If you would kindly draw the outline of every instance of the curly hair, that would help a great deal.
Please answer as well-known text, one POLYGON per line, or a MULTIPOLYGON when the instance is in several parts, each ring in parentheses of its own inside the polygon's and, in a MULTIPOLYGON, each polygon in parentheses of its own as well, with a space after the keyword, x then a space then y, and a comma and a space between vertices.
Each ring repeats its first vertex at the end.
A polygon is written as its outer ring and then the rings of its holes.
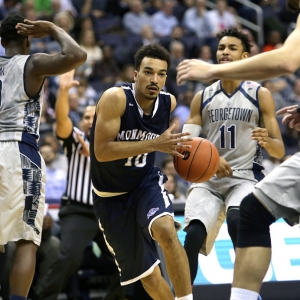
POLYGON ((20 43, 24 41, 27 37, 28 36, 22 35, 17 33, 17 29, 14 27, 19 23, 24 23, 25 18, 17 14, 10 14, 1 22, 0 33, 0 35, 2 42, 6 44, 13 41, 16 42, 20 43))
POLYGON ((139 70, 142 60, 146 57, 162 60, 167 62, 167 64, 168 68, 169 68, 171 60, 170 53, 162 46, 158 44, 149 44, 151 45, 146 45, 142 47, 138 50, 134 56, 135 66, 135 70, 139 70))
POLYGON ((251 45, 248 35, 243 33, 236 28, 229 28, 231 29, 226 29, 221 32, 218 34, 217 35, 218 41, 219 41, 224 37, 228 36, 235 37, 240 40, 241 40, 243 47, 244 52, 248 52, 250 55, 251 51, 251 47, 254 45, 251 45))

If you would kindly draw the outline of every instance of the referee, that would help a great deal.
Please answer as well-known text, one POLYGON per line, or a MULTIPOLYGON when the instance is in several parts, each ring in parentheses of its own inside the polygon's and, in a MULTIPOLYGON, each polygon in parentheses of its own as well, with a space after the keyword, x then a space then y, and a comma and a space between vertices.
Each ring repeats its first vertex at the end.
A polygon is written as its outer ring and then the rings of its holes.
MULTIPOLYGON (((58 259, 49 270, 40 291, 36 291, 39 299, 46 300, 56 300, 71 275, 80 267, 85 249, 91 241, 96 241, 103 254, 107 254, 108 260, 112 257, 105 243, 102 232, 101 232, 93 210, 92 193, 92 187, 90 175, 89 138, 95 110, 95 106, 87 106, 84 111, 83 117, 81 123, 81 130, 73 126, 69 113, 68 90, 79 83, 73 79, 74 74, 74 70, 60 76, 60 80, 58 94, 55 107, 56 119, 56 133, 58 137, 63 143, 63 147, 68 159, 68 172, 67 187, 65 195, 62 200, 59 216, 60 220, 61 238, 61 245, 58 259)), ((111 269, 117 274, 117 269, 112 259, 111 269)))

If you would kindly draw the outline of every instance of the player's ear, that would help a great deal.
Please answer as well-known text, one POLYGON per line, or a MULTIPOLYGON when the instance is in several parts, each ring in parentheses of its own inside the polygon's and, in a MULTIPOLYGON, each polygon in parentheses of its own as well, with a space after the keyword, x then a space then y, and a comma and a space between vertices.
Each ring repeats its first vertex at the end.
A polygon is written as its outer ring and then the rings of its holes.
POLYGON ((242 57, 242 59, 248 58, 249 57, 249 53, 247 52, 243 52, 242 57))
POLYGON ((136 82, 138 74, 138 72, 136 69, 134 72, 134 82, 136 82))

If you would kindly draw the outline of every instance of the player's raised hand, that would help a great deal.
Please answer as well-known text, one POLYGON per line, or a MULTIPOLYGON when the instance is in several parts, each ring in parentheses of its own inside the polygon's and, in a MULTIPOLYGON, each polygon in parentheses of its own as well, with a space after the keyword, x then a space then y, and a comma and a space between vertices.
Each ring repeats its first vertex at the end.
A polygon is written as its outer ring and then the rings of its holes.
POLYGON ((283 118, 282 121, 283 124, 289 124, 290 129, 291 128, 294 128, 299 131, 300 131, 300 106, 298 105, 292 105, 294 106, 289 106, 281 109, 276 112, 277 115, 281 115, 286 114, 283 118))
POLYGON ((25 35, 34 38, 41 38, 51 34, 51 30, 56 26, 52 23, 47 21, 33 21, 25 19, 23 23, 17 23, 16 27, 18 34, 25 35))
POLYGON ((75 70, 72 70, 68 72, 59 76, 59 85, 60 89, 64 89, 68 90, 73 87, 79 85, 79 81, 75 80, 74 81, 74 76, 75 70))
POLYGON ((83 155, 87 157, 91 156, 90 155, 89 146, 84 140, 81 135, 77 132, 76 131, 76 135, 78 140, 81 145, 81 149, 78 152, 83 155))
POLYGON ((186 149, 191 148, 191 145, 188 145, 184 142, 191 141, 192 139, 190 132, 185 132, 173 134, 172 133, 176 125, 174 124, 173 124, 164 132, 156 139, 152 141, 156 142, 155 143, 155 150, 171 154, 182 158, 185 157, 176 150, 179 149, 186 149))
POLYGON ((224 158, 220 157, 218 171, 217 169, 216 176, 219 178, 228 177, 233 175, 233 172, 229 164, 224 158))
POLYGON ((266 128, 262 128, 258 127, 253 130, 252 131, 251 136, 252 140, 257 140, 259 145, 263 146, 261 147, 266 147, 270 141, 270 136, 269 138, 268 130, 266 128))
POLYGON ((213 67, 213 65, 200 60, 194 59, 188 59, 183 61, 178 65, 177 70, 177 84, 180 85, 183 81, 187 80, 191 80, 208 81, 213 79, 211 75, 211 71, 213 67))

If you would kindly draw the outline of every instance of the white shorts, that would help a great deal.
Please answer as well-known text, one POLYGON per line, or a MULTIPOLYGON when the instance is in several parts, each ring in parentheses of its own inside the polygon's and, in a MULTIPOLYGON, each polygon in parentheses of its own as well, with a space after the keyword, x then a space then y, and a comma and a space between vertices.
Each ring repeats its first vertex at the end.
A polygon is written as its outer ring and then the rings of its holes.
POLYGON ((0 142, 0 233, 0 247, 11 241, 17 241, 22 239, 33 241, 36 245, 40 245, 44 212, 45 195, 44 192, 46 174, 44 161, 39 152, 32 147, 26 144, 17 142, 0 142))
POLYGON ((254 194, 266 207, 274 216, 276 219, 285 218, 290 225, 294 225, 299 223, 300 209, 300 153, 298 152, 284 162, 273 170, 260 182, 255 187, 254 194))
POLYGON ((206 239, 199 252, 204 255, 208 255, 213 247, 220 228, 222 225, 226 217, 226 212, 229 207, 238 207, 245 196, 252 192, 257 181, 254 177, 253 172, 249 170, 242 171, 234 171, 233 176, 232 177, 218 178, 215 176, 207 182, 192 185, 188 191, 188 195, 185 208, 185 213, 184 230, 187 230, 189 223, 193 220, 200 220, 205 225, 207 233, 206 239))

